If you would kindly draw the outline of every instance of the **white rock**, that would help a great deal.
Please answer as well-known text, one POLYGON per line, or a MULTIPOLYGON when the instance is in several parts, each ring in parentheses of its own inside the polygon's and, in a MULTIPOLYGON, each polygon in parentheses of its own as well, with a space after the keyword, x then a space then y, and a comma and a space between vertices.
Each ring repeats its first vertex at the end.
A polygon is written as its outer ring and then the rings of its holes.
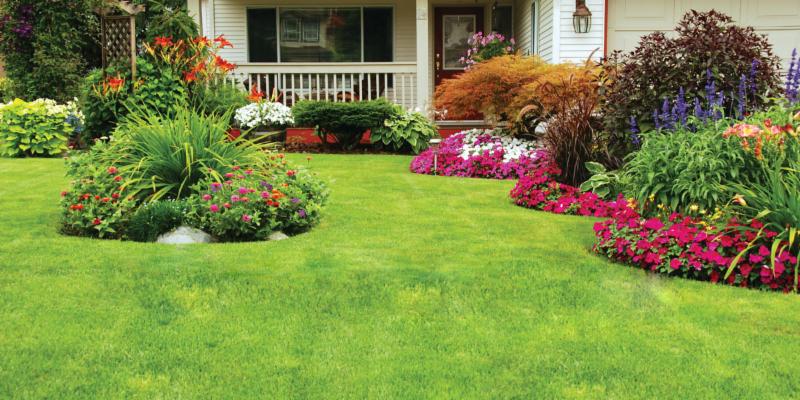
POLYGON ((181 226, 173 230, 158 237, 156 243, 174 244, 210 243, 212 241, 212 237, 208 234, 200 230, 186 226, 181 226))
POLYGON ((268 240, 273 241, 288 239, 290 237, 283 233, 284 232, 277 231, 269 235, 268 240))

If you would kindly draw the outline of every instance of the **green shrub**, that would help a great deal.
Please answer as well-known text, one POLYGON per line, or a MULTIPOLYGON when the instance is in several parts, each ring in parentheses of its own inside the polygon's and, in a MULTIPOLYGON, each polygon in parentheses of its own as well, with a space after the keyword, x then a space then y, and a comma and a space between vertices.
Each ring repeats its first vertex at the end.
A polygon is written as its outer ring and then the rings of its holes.
POLYGON ((155 242, 159 236, 172 230, 182 225, 185 213, 187 212, 186 204, 181 201, 176 201, 167 200, 148 203, 143 205, 137 209, 130 219, 126 232, 126 237, 131 240, 141 242, 155 242))
POLYGON ((0 2, 0 41, 0 53, 4 60, 7 76, 13 80, 15 96, 25 99, 51 98, 63 103, 72 99, 78 94, 81 79, 91 68, 100 64, 100 54, 97 39, 100 35, 100 27, 98 15, 93 11, 104 3, 100 0, 5 0, 0 2))
POLYGON ((82 144, 89 144, 92 139, 110 135, 117 125, 118 121, 127 115, 126 103, 131 89, 130 84, 130 74, 126 75, 116 68, 108 68, 104 79, 103 70, 94 70, 85 77, 81 88, 80 101, 81 109, 85 116, 85 129, 81 139, 82 144))
POLYGON ((11 81, 7 78, 0 77, 0 102, 4 102, 3 103, 11 101, 14 96, 12 90, 12 85, 11 81))
POLYGON ((371 142, 396 151, 410 151, 417 155, 428 147, 430 139, 439 135, 435 125, 423 114, 416 112, 407 112, 400 106, 395 106, 394 116, 385 120, 383 126, 372 129, 371 134, 371 142))
POLYGON ((123 177, 115 166, 104 162, 102 155, 107 146, 101 143, 97 148, 91 151, 74 154, 67 160, 68 176, 73 179, 69 190, 62 192, 61 207, 61 231, 67 234, 81 236, 92 236, 104 238, 120 238, 124 232, 130 213, 136 208, 136 199, 128 194, 125 188, 123 177))
POLYGON ((249 104, 247 93, 229 84, 203 85, 194 88, 190 101, 192 108, 205 115, 219 115, 232 114, 236 110, 249 104))
POLYGON ((0 155, 13 157, 24 156, 51 156, 60 154, 67 149, 67 142, 69 137, 82 127, 82 117, 74 103, 59 105, 52 100, 40 99, 32 102, 28 102, 18 99, 8 104, 0 105, 0 155))
POLYGON ((281 231, 287 234, 294 234, 306 231, 318 223, 321 210, 327 199, 327 189, 321 181, 307 172, 293 169, 280 163, 269 169, 252 170, 243 165, 234 173, 220 179, 209 176, 195 186, 195 194, 188 199, 190 212, 187 219, 190 224, 210 233, 222 241, 264 240, 273 232, 281 231))
POLYGON ((157 37, 171 37, 175 40, 189 40, 197 36, 199 30, 197 25, 193 18, 187 13, 187 0, 134 0, 133 4, 140 4, 145 6, 144 12, 138 14, 136 20, 137 31, 137 36, 140 41, 150 42, 157 37))
POLYGON ((722 185, 731 182, 753 179, 753 165, 743 153, 738 143, 723 139, 719 130, 711 126, 695 132, 681 130, 668 135, 652 132, 644 134, 642 147, 638 152, 634 153, 624 168, 624 173, 628 183, 627 193, 635 198, 642 204, 655 202, 664 205, 670 210, 694 215, 699 211, 712 210, 728 201, 722 185))
POLYGON ((385 120, 392 118, 396 113, 392 104, 383 99, 369 101, 347 102, 302 101, 293 106, 292 110, 296 125, 314 127, 324 143, 328 144, 328 135, 333 136, 338 144, 345 149, 353 149, 359 142, 365 131, 383 126, 385 120))
POLYGON ((716 85, 715 90, 724 93, 727 100, 723 106, 724 110, 731 110, 735 101, 740 79, 744 75, 748 80, 748 107, 759 107, 779 91, 780 60, 772 52, 772 47, 766 37, 757 33, 752 27, 742 27, 735 25, 729 16, 713 10, 708 12, 689 11, 675 28, 675 35, 668 36, 662 32, 656 32, 642 37, 636 49, 626 54, 616 54, 610 58, 615 61, 610 78, 613 83, 606 94, 603 108, 605 128, 627 139, 630 117, 635 117, 644 130, 652 126, 652 113, 661 107, 665 97, 673 98, 682 87, 687 99, 706 99, 707 72, 712 74, 716 85))
POLYGON ((231 114, 206 116, 185 107, 177 110, 174 116, 169 117, 158 114, 148 114, 132 113, 114 132, 115 139, 107 155, 123 171, 131 175, 130 190, 139 196, 151 200, 166 198, 178 199, 191 194, 191 187, 208 175, 210 170, 224 174, 232 171, 232 164, 238 163, 257 168, 267 166, 268 160, 262 152, 269 146, 241 139, 230 141, 227 134, 231 114))

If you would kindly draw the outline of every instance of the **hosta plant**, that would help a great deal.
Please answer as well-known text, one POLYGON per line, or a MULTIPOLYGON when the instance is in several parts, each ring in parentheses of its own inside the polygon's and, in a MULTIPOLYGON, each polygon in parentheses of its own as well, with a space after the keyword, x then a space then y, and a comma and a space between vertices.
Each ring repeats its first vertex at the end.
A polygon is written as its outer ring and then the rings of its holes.
POLYGON ((69 137, 82 129, 83 125, 83 116, 77 108, 76 104, 72 102, 65 105, 59 105, 54 100, 40 99, 30 102, 17 99, 7 104, 0 105, 0 155, 13 157, 24 156, 50 156, 60 154, 67 149, 67 142, 69 137))
POLYGON ((439 135, 435 125, 422 113, 403 110, 401 106, 396 106, 396 115, 384 121, 384 125, 376 128, 371 131, 371 143, 397 151, 410 151, 417 154, 429 147, 429 140, 439 135))

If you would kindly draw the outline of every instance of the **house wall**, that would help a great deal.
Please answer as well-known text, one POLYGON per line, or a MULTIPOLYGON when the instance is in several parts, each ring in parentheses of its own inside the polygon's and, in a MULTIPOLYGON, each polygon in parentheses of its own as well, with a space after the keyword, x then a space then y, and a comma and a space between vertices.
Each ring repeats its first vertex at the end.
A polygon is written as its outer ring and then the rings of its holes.
POLYGON ((553 0, 518 0, 514 2, 515 12, 515 37, 517 41, 518 47, 523 54, 531 54, 536 53, 544 59, 548 61, 553 61, 553 57, 554 29, 553 0), (532 6, 534 2, 538 4, 537 8, 538 14, 536 18, 536 24, 538 24, 536 31, 538 49, 534 50, 532 41, 533 37, 533 29, 532 6))
MULTIPOLYGON (((558 59, 554 62, 584 62, 591 54, 593 59, 598 60, 604 56, 605 14, 605 0, 586 0, 586 5, 592 13, 592 24, 589 33, 575 33, 573 26, 573 14, 575 10, 575 1, 555 0, 559 4, 558 29, 560 36, 558 40, 558 59)), ((646 2, 648 0, 638 0, 646 2)))

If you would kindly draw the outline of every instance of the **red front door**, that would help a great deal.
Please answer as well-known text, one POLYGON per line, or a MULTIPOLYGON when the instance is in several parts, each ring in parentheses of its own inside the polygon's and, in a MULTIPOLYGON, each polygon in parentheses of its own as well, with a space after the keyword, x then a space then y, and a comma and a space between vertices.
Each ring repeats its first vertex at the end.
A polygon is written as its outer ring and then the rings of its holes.
POLYGON ((464 56, 469 48, 468 41, 476 32, 483 32, 484 22, 484 9, 480 7, 439 7, 434 9, 434 19, 435 41, 434 52, 435 84, 437 85, 444 79, 452 78, 464 71, 464 66, 459 59, 464 56))

